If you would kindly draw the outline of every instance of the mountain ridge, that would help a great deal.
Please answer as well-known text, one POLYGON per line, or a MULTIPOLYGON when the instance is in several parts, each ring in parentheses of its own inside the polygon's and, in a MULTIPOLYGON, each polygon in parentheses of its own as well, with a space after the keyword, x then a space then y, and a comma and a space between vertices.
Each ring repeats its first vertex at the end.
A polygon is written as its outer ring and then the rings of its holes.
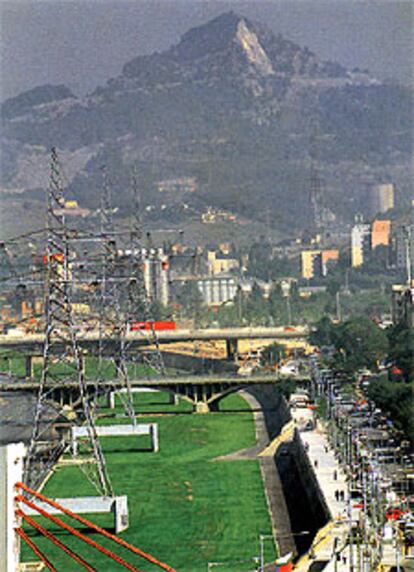
POLYGON ((81 99, 62 86, 41 86, 5 102, 2 107, 4 128, 2 185, 4 189, 34 189, 47 186, 47 181, 38 168, 35 176, 28 166, 43 161, 47 164, 47 151, 52 146, 57 146, 67 167, 70 193, 89 207, 97 206, 101 182, 97 173, 102 163, 111 168, 120 206, 127 210, 129 181, 127 173, 134 164, 139 166, 144 202, 159 210, 161 197, 157 191, 157 180, 180 177, 193 177, 197 182, 197 198, 192 198, 194 210, 213 204, 260 220, 268 209, 282 211, 286 226, 306 224, 312 133, 316 124, 321 132, 318 144, 319 169, 325 180, 327 203, 339 218, 346 219, 361 207, 367 181, 392 178, 400 185, 403 201, 409 194, 409 157, 412 150, 410 131, 413 96, 411 90, 382 83, 361 70, 349 70, 334 62, 323 62, 312 52, 233 12, 228 12, 203 25, 185 32, 179 43, 160 53, 134 58, 125 64, 120 74, 81 99), (344 174, 345 164, 356 172, 344 174), (345 190, 349 185, 356 188, 351 194, 345 190))

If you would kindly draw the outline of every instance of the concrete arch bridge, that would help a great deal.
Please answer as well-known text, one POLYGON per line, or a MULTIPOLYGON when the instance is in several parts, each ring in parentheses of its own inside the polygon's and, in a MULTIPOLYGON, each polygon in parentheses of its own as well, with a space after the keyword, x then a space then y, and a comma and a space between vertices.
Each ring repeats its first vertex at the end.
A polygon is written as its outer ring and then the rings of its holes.
MULTIPOLYGON (((131 380, 132 392, 136 388, 145 389, 143 388, 165 391, 173 395, 179 396, 191 403, 195 412, 202 413, 217 409, 221 399, 230 394, 255 385, 275 385, 282 379, 288 377, 301 381, 308 381, 307 376, 286 376, 275 374, 245 376, 229 375, 206 375, 170 377, 147 379, 142 378, 131 380)), ((56 384, 48 386, 51 405, 57 405, 61 408, 66 405, 75 411, 80 404, 80 392, 77 384, 69 382, 62 386, 56 384)), ((125 391, 125 385, 119 378, 109 381, 100 381, 97 385, 96 381, 86 381, 87 390, 90 398, 100 395, 107 395, 119 391, 125 391)), ((3 377, 0 381, 0 391, 11 391, 37 392, 39 387, 39 381, 25 381, 11 380, 3 377)))

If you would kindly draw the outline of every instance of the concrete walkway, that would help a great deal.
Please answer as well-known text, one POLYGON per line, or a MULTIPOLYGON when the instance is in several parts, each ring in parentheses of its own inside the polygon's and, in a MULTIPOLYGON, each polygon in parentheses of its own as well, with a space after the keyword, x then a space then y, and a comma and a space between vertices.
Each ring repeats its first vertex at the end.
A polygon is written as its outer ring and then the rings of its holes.
MULTIPOLYGON (((337 572, 349 570, 349 565, 347 552, 345 545, 348 526, 347 521, 347 487, 345 474, 338 462, 328 441, 324 428, 318 423, 315 429, 300 432, 300 436, 304 446, 328 508, 332 518, 325 527, 320 530, 315 538, 309 553, 298 561, 295 570, 304 571, 308 570, 314 560, 330 561, 325 571, 332 566, 337 572), (340 558, 335 564, 333 556, 335 551, 340 553, 340 558), (343 497, 338 495, 337 493, 343 493, 343 497)), ((303 424, 303 418, 307 416, 311 419, 313 415, 313 411, 302 408, 297 408, 291 410, 292 416, 299 426, 299 421, 303 424)))

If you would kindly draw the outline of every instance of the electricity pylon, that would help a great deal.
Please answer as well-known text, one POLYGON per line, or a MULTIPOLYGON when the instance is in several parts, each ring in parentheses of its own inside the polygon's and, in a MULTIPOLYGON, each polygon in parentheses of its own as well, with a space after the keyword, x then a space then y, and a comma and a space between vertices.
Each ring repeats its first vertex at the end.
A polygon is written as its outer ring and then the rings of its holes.
MULTIPOLYGON (((136 417, 125 349, 125 340, 128 324, 123 317, 122 302, 124 295, 124 285, 126 278, 123 273, 117 247, 115 230, 113 220, 112 189, 104 166, 102 170, 103 176, 100 216, 100 244, 99 269, 96 283, 97 285, 95 300, 98 311, 99 343, 98 350, 98 368, 96 396, 99 392, 99 381, 106 381, 111 374, 111 365, 114 364, 117 378, 117 386, 124 390, 118 393, 126 414, 135 426, 136 417)), ((107 390, 112 391, 113 387, 109 386, 107 390)))
POLYGON ((70 438, 71 428, 76 425, 87 426, 87 437, 82 448, 82 457, 79 466, 100 494, 107 496, 113 494, 102 450, 98 439, 83 366, 83 361, 77 338, 73 315, 71 298, 72 282, 70 237, 65 218, 65 202, 61 172, 56 150, 52 148, 50 182, 48 194, 47 217, 47 245, 44 260, 46 267, 46 324, 42 371, 31 439, 25 463, 24 480, 29 487, 36 488, 41 484, 59 457, 67 448, 70 438), (70 405, 74 394, 76 394, 79 405, 76 409, 70 405), (58 430, 57 421, 62 428, 62 434, 58 430))
POLYGON ((128 284, 126 317, 126 321, 131 324, 135 321, 142 321, 150 324, 150 329, 141 332, 145 336, 148 347, 142 354, 143 361, 148 368, 158 375, 165 375, 165 368, 163 358, 159 346, 158 337, 154 329, 152 312, 151 311, 151 301, 146 290, 144 274, 145 264, 151 261, 144 261, 144 251, 142 243, 142 225, 140 216, 141 208, 136 173, 134 172, 132 178, 132 203, 133 207, 130 219, 130 279, 128 284))

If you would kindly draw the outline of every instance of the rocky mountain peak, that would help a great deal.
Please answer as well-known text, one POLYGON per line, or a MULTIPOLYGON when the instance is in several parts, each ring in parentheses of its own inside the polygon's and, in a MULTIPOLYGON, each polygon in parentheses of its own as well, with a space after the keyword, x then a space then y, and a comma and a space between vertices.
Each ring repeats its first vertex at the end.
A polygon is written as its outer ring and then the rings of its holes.
POLYGON ((271 62, 266 52, 260 43, 258 38, 254 31, 251 30, 243 19, 238 22, 237 27, 236 37, 249 63, 259 72, 263 75, 274 75, 274 70, 271 62))
POLYGON ((222 14, 205 24, 191 29, 184 34, 177 46, 172 49, 174 56, 182 61, 195 60, 216 52, 220 52, 229 47, 236 37, 239 23, 243 21, 243 18, 234 12, 230 11, 222 14))

